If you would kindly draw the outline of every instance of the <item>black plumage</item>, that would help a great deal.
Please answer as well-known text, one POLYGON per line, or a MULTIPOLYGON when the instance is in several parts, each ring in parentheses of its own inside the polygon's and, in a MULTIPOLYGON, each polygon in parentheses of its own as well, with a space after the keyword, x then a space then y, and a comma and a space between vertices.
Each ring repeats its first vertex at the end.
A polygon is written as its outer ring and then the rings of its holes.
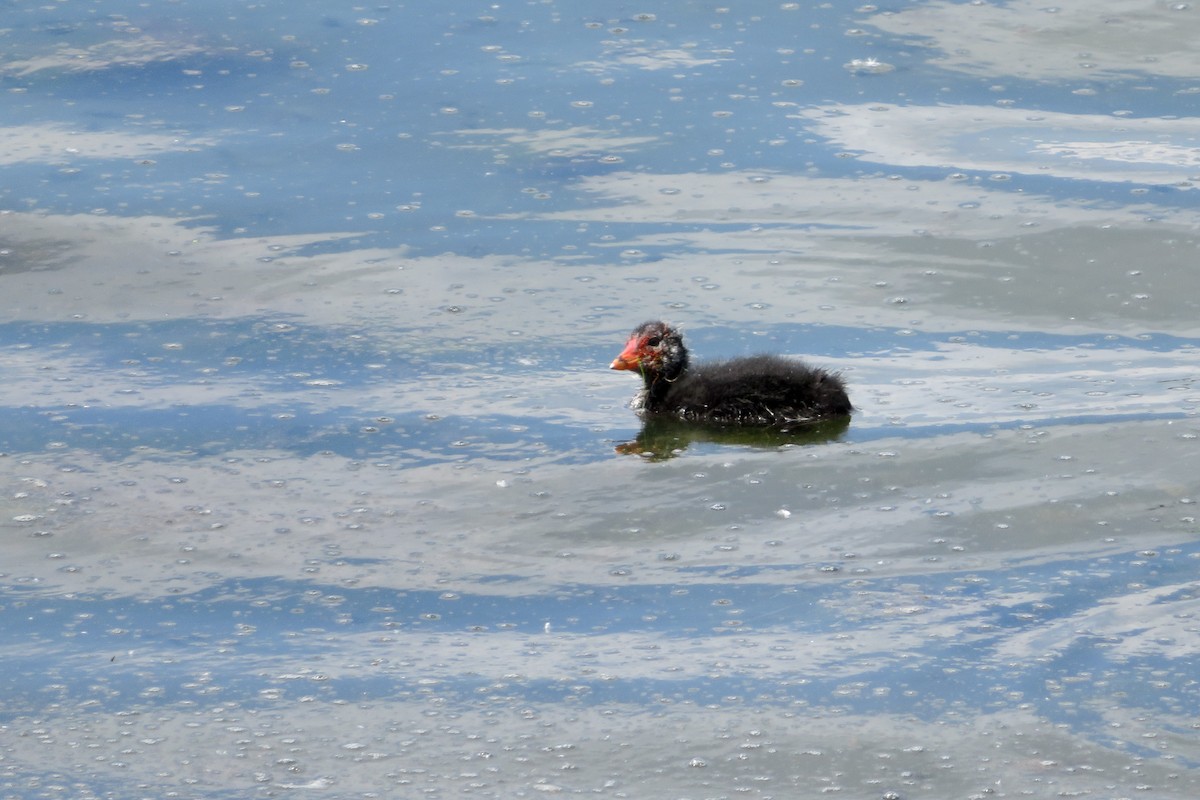
POLYGON ((820 420, 849 415, 853 410, 840 375, 796 360, 772 355, 758 355, 691 365, 688 352, 678 331, 658 320, 643 324, 633 331, 623 351, 611 364, 611 369, 639 371, 645 384, 632 404, 642 415, 668 415, 684 420, 722 424, 771 425, 820 420))

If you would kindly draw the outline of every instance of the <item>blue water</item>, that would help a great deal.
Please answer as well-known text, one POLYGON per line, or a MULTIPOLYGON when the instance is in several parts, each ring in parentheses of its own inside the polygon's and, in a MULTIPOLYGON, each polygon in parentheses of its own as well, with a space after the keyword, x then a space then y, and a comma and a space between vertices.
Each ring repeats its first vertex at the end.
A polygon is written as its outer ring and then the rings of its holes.
POLYGON ((1194 77, 1187 68, 1200 19, 1185 3, 1143 9, 926 2, 893 8, 850 3, 645 4, 614 9, 567 2, 479 5, 178 2, 10 5, 1 10, 0 344, 6 379, 0 392, 0 783, 5 797, 517 796, 562 791, 631 797, 848 795, 872 797, 1085 796, 1193 798, 1199 786, 1196 604, 1197 316, 1194 77), (658 315, 680 323, 697 358, 779 351, 843 371, 857 410, 849 426, 781 439, 720 430, 646 430, 626 404, 637 380, 606 368, 635 324, 658 315))

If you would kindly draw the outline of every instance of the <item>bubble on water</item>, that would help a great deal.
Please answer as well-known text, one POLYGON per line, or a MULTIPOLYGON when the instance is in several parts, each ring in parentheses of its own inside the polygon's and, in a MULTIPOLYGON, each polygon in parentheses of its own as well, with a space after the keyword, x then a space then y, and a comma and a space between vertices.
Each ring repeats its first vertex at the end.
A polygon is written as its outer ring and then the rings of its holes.
POLYGON ((865 59, 853 59, 843 65, 845 69, 853 74, 874 75, 887 74, 895 69, 894 65, 879 61, 871 56, 865 59))

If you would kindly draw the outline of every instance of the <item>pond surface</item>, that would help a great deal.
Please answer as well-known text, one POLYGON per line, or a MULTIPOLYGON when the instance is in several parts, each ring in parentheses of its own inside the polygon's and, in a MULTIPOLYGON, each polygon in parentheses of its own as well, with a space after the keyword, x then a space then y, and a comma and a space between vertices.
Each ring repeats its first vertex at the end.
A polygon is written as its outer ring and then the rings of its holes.
POLYGON ((0 387, 0 786, 5 797, 527 797, 550 793, 616 797, 1195 798, 1200 791, 1200 360, 1197 9, 1190 4, 976 2, 648 4, 616 8, 565 2, 338 7, 308 2, 104 3, 10 4, 1 13, 0 343, 6 379, 0 387), (633 326, 651 317, 679 323, 698 358, 778 351, 842 371, 857 409, 852 420, 787 437, 641 422, 627 406, 638 380, 607 368, 633 326))

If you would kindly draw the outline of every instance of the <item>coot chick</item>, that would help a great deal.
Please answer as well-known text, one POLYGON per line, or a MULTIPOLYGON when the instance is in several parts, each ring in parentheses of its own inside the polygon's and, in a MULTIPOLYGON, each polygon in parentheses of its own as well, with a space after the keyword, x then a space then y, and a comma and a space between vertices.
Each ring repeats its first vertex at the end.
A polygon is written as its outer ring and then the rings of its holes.
POLYGON ((790 359, 769 355, 759 355, 691 365, 680 333, 661 321, 649 321, 634 329, 622 353, 610 364, 613 370, 635 370, 641 373, 645 385, 631 405, 643 415, 669 415, 683 420, 721 424, 772 425, 812 421, 848 415, 852 409, 843 381, 837 374, 790 359))

